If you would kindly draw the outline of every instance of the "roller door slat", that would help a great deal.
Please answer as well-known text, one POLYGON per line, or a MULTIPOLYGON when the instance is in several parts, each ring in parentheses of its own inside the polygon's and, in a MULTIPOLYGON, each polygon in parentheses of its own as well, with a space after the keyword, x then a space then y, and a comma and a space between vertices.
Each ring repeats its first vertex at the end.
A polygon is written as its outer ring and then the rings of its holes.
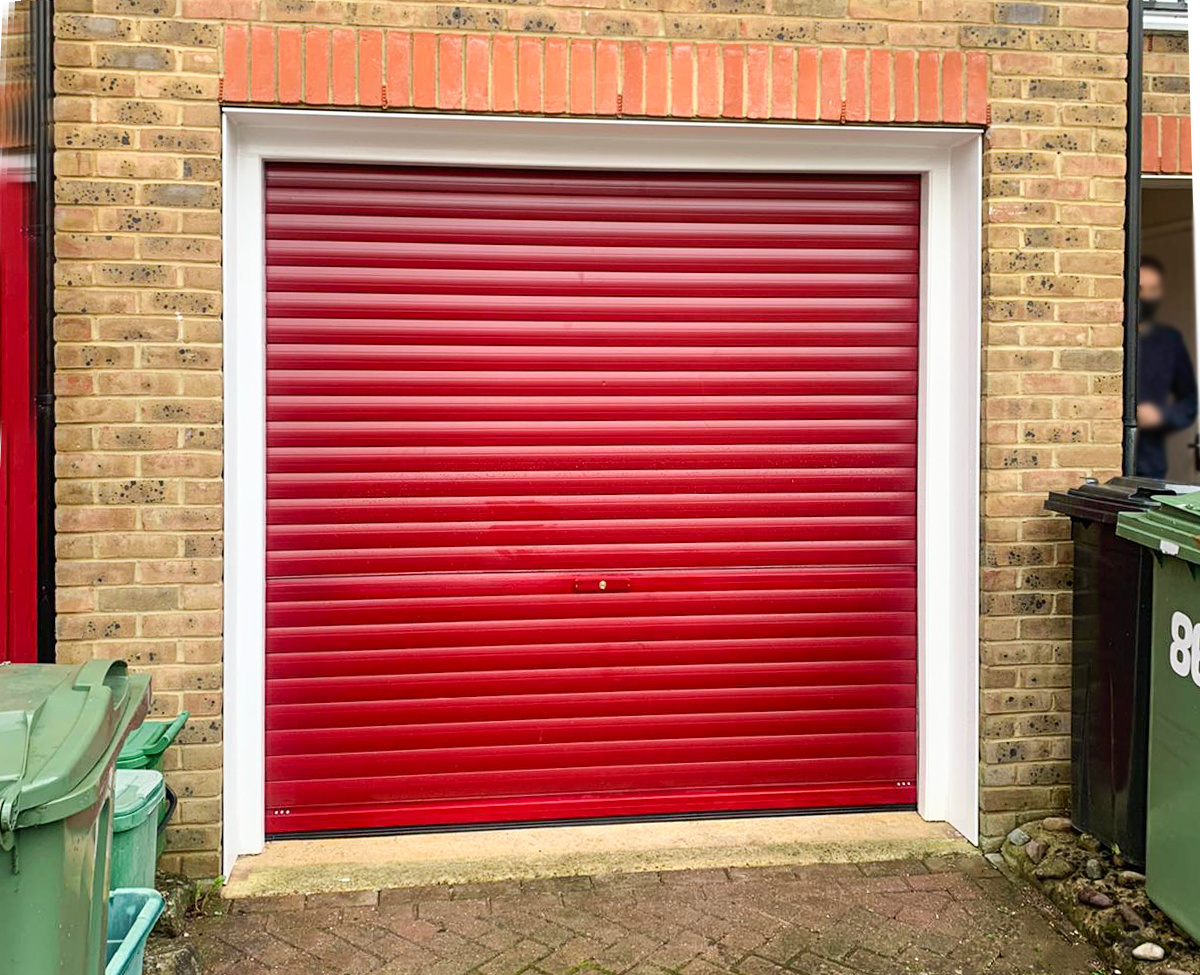
POLYGON ((465 170, 407 169, 353 165, 324 165, 316 166, 294 165, 268 169, 266 180, 270 188, 320 189, 393 189, 447 192, 530 193, 552 195, 583 192, 592 197, 608 195, 638 195, 656 197, 693 197, 727 193, 735 187, 739 198, 797 199, 850 198, 919 200, 919 185, 913 179, 874 176, 838 177, 811 176, 801 180, 790 177, 720 175, 716 177, 695 173, 657 174, 651 181, 638 174, 615 172, 583 172, 518 169, 465 170))
POLYGON ((552 794, 571 790, 581 778, 590 783, 589 791, 638 791, 649 788, 684 788, 710 785, 715 781, 727 786, 780 785, 802 779, 813 784, 876 781, 884 777, 899 779, 916 776, 916 757, 883 755, 865 757, 716 762, 703 760, 691 763, 676 762, 652 765, 569 767, 542 770, 460 771, 452 769, 436 773, 357 778, 273 780, 275 801, 283 805, 347 801, 402 802, 408 799, 486 799, 497 791, 509 796, 552 794))
MULTIPOLYGON (((307 357, 311 369, 276 369, 279 360, 271 361, 268 394, 317 395, 339 392, 345 395, 393 395, 398 390, 411 390, 414 396, 536 395, 569 398, 591 396, 600 385, 619 409, 625 397, 657 394, 694 397, 739 395, 788 396, 838 395, 855 397, 895 394, 916 395, 918 374, 911 369, 787 372, 627 372, 621 374, 556 370, 524 371, 509 369, 494 374, 484 371, 443 370, 424 372, 370 368, 370 360, 356 363, 357 369, 326 369, 307 357)), ((896 416, 915 415, 915 402, 913 411, 898 410, 896 416)))
MULTIPOLYGON (((407 803, 409 825, 418 828, 446 823, 467 822, 498 824, 536 820, 558 821, 583 818, 677 815, 680 809, 733 813, 756 811, 785 812, 808 809, 884 807, 911 803, 913 791, 907 783, 844 783, 831 787, 812 785, 801 788, 759 786, 744 788, 735 787, 646 790, 634 793, 610 793, 597 797, 586 794, 548 795, 494 799, 486 803, 450 800, 407 803)), ((267 828, 270 832, 321 830, 333 815, 347 829, 386 831, 395 827, 389 805, 338 804, 334 806, 315 805, 303 808, 288 808, 283 815, 268 809, 267 828)))
POLYGON ((762 493, 752 494, 631 494, 623 496, 589 495, 566 497, 551 495, 509 499, 463 497, 421 498, 366 498, 348 507, 341 498, 317 498, 275 499, 268 502, 268 517, 273 526, 300 524, 370 524, 384 522, 447 522, 483 519, 493 522, 534 520, 596 520, 640 518, 751 517, 759 516, 796 517, 914 515, 913 497, 906 492, 813 496, 797 493, 762 493))
MULTIPOLYGON (((561 694, 596 688, 612 691, 633 690, 646 692, 663 690, 754 687, 787 687, 799 683, 812 687, 900 683, 915 678, 915 661, 895 661, 771 664, 710 664, 704 667, 682 666, 559 669, 528 671, 476 672, 471 678, 473 695, 504 697, 531 694, 561 694)), ((279 704, 330 703, 388 700, 400 693, 407 700, 449 697, 463 684, 460 674, 435 674, 329 677, 320 680, 279 678, 273 681, 272 701, 279 704)))
POLYGON ((273 758, 267 773, 280 779, 386 777, 402 765, 407 775, 435 774, 448 771, 463 773, 508 770, 519 771, 545 769, 600 768, 650 762, 673 765, 695 762, 785 761, 798 755, 810 759, 910 756, 915 748, 915 733, 865 733, 757 737, 740 734, 726 738, 692 738, 684 744, 674 740, 615 740, 573 744, 569 751, 556 743, 503 746, 456 746, 439 749, 405 749, 402 753, 379 750, 273 758))
POLYGON ((461 190, 452 192, 400 186, 389 189, 340 188, 332 192, 324 188, 273 187, 267 198, 267 213, 315 213, 341 215, 404 216, 420 220, 448 215, 527 220, 547 219, 595 222, 706 221, 749 223, 840 223, 856 219, 908 222, 916 217, 920 202, 916 199, 896 200, 835 197, 805 199, 749 195, 726 198, 699 195, 689 197, 594 195, 585 193, 554 195, 542 193, 461 190))
POLYGON ((594 271, 673 272, 695 275, 705 271, 725 274, 738 271, 772 272, 777 274, 871 272, 896 272, 896 268, 907 268, 907 273, 916 273, 920 252, 914 248, 878 248, 806 249, 794 247, 756 248, 621 247, 533 245, 497 245, 484 250, 470 244, 385 241, 323 241, 275 239, 267 242, 268 263, 294 278, 296 268, 319 269, 355 268, 452 269, 569 270, 594 271))
MULTIPOLYGON (((512 499, 539 494, 573 497, 601 491, 616 497, 644 492, 659 493, 670 488, 676 477, 673 471, 647 469, 606 471, 466 471, 449 474, 438 472, 409 472, 401 482, 387 473, 293 472, 276 471, 268 482, 269 498, 359 499, 409 497, 433 498, 458 497, 512 499)), ((903 490, 915 499, 915 468, 881 466, 864 469, 849 467, 837 470, 791 469, 757 470, 689 470, 688 493, 706 488, 717 494, 736 491, 752 494, 786 491, 843 492, 848 496, 862 492, 903 490)))
POLYGON ((568 644, 505 645, 340 652, 298 652, 273 654, 267 665, 269 678, 318 678, 337 676, 469 672, 506 669, 554 669, 587 666, 602 658, 608 666, 643 666, 663 663, 700 665, 713 663, 916 659, 916 642, 912 635, 899 634, 884 636, 836 637, 784 637, 772 639, 709 639, 645 641, 634 646, 622 641, 574 641, 568 644))
MULTIPOLYGON (((519 619, 534 615, 540 619, 584 619, 613 617, 626 620, 648 616, 691 616, 700 611, 733 615, 798 612, 904 611, 915 608, 911 589, 870 589, 756 592, 752 591, 648 594, 630 591, 602 600, 578 600, 573 593, 548 596, 475 597, 470 599, 384 599, 273 601, 266 620, 269 627, 320 626, 355 623, 413 623, 474 620, 481 621, 519 619)), ((618 579, 613 582, 629 585, 629 580, 618 579)))
POLYGON ((799 710, 812 712, 916 707, 915 685, 907 683, 892 685, 872 684, 858 685, 675 690, 647 692, 602 690, 591 693, 510 695, 505 697, 472 697, 468 688, 459 697, 436 699, 401 699, 379 702, 286 705, 273 701, 273 688, 268 684, 267 729, 298 729, 345 728, 371 729, 379 725, 415 725, 469 721, 483 723, 506 720, 620 717, 634 723, 645 715, 703 715, 736 712, 770 713, 799 710))
MULTIPOLYGON (((324 598, 454 597, 501 595, 570 594, 577 574, 546 572, 534 574, 486 573, 359 576, 353 579, 333 578, 318 580, 268 579, 268 589, 272 597, 283 601, 315 595, 324 598)), ((913 587, 916 571, 910 567, 869 566, 851 569, 824 566, 817 568, 789 567, 771 570, 757 569, 709 571, 701 569, 673 570, 669 572, 633 571, 622 575, 631 585, 625 592, 668 593, 720 592, 739 590, 793 590, 913 587)))
MULTIPOLYGON (((268 317, 385 318, 448 318, 479 317, 490 320, 524 320, 536 317, 558 320, 598 321, 612 317, 654 323, 661 321, 774 322, 856 322, 867 316, 884 321, 915 322, 919 315, 918 298, 852 294, 831 290, 820 297, 704 297, 637 295, 501 295, 461 293, 375 292, 276 291, 268 290, 267 309, 268 317)), ((915 294, 915 277, 908 277, 910 293, 915 294)))
POLYGON ((640 643, 671 639, 752 639, 812 636, 858 637, 867 636, 891 637, 917 632, 914 612, 840 613, 833 610, 824 613, 770 614, 763 612, 747 616, 703 614, 642 617, 634 619, 573 617, 546 619, 493 620, 485 627, 474 621, 457 621, 440 623, 344 624, 334 627, 272 627, 267 630, 268 652, 347 652, 404 647, 468 647, 502 642, 517 645, 543 644, 561 639, 564 630, 579 642, 627 639, 640 643))
POLYGON ((920 246, 920 229, 915 209, 893 221, 883 220, 877 213, 871 221, 846 220, 809 224, 670 222, 625 223, 614 221, 599 223, 551 220, 466 218, 441 214, 420 221, 402 216, 267 212, 266 223, 267 240, 380 241, 427 243, 467 243, 478 249, 482 238, 491 246, 552 243, 567 246, 655 246, 701 248, 725 247, 756 248, 786 246, 804 249, 852 249, 861 247, 915 249, 920 246))
POLYGON ((382 725, 374 728, 368 743, 357 728, 325 728, 309 730, 272 729, 267 733, 273 756, 353 754, 368 749, 393 752, 461 747, 497 747, 615 741, 702 740, 710 736, 743 737, 872 734, 916 734, 914 713, 903 707, 854 710, 744 712, 626 716, 551 718, 483 722, 429 723, 414 725, 382 725))
MULTIPOLYGON (((338 346, 361 344, 425 345, 600 346, 637 344, 645 337, 646 325, 639 321, 456 320, 344 318, 338 322, 338 346)), ((676 346, 793 347, 801 342, 806 347, 910 347, 917 344, 914 324, 905 321, 785 322, 754 322, 684 321, 656 323, 656 345, 661 348, 676 346)), ((327 319, 277 316, 267 319, 268 341, 273 344, 331 344, 327 319)))
MULTIPOLYGON (((914 460, 915 439, 899 443, 825 444, 630 444, 623 446, 604 445, 440 446, 289 446, 273 443, 268 456, 268 473, 303 472, 436 472, 584 470, 664 469, 686 473, 696 469, 801 468, 817 469, 862 468, 874 461, 885 467, 901 467, 914 460)), ((268 442, 273 438, 269 427, 268 442)))
MULTIPOLYGON (((784 273, 713 271, 692 272, 581 270, 544 270, 488 269, 440 268, 303 266, 275 266, 267 273, 268 288, 273 291, 358 295, 424 293, 435 289, 441 294, 568 296, 668 296, 691 297, 708 294, 717 297, 820 297, 832 291, 844 297, 891 297, 911 294, 915 280, 915 273, 881 273, 853 267, 850 272, 784 273)), ((909 255, 905 263, 916 264, 909 255)))
POLYGON ((355 421, 400 423, 407 422, 520 420, 529 423, 561 422, 566 418, 594 421, 621 420, 630 424, 647 417, 658 423, 673 420, 781 420, 885 420, 916 406, 904 395, 856 396, 634 397, 490 396, 471 397, 361 396, 316 394, 312 395, 273 395, 269 419, 275 423, 318 420, 324 423, 355 421))
POLYGON ((678 542, 715 542, 743 540, 747 542, 794 541, 855 541, 866 529, 874 539, 886 540, 915 538, 915 518, 901 516, 849 518, 719 518, 715 517, 593 520, 583 521, 558 520, 550 524, 482 521, 478 522, 422 524, 367 524, 349 534, 344 526, 308 525, 273 526, 268 529, 267 546, 270 552, 390 548, 432 548, 436 546, 456 547, 476 545, 527 546, 572 544, 589 545, 678 542))
MULTIPOLYGON (((658 815, 678 815, 680 809, 733 813, 882 807, 912 804, 914 792, 909 783, 887 781, 862 784, 844 782, 834 786, 808 785, 802 788, 764 786, 663 789, 626 793, 551 795, 494 798, 487 802, 444 800, 405 803, 407 825, 417 828, 464 822, 497 824, 538 820, 558 821, 583 818, 631 817, 658 815)), ((356 805, 340 802, 335 805, 314 805, 277 811, 268 808, 267 831, 274 833, 297 832, 326 829, 332 816, 345 829, 384 831, 395 828, 391 804, 356 805)))
POLYGON ((531 571, 558 569, 603 572, 603 566, 617 564, 634 568, 709 566, 716 567, 811 565, 915 564, 916 543, 910 540, 881 541, 856 539, 852 541, 739 542, 721 541, 631 544, 609 542, 602 545, 576 543, 568 546, 481 546, 411 549, 377 548, 268 552, 267 567, 271 575, 330 575, 393 572, 498 570, 531 571))
POLYGON ((691 444, 835 444, 915 442, 917 433, 915 420, 748 420, 710 419, 697 421, 639 420, 592 420, 585 425, 570 421, 430 421, 412 422, 349 420, 273 421, 267 446, 372 446, 407 445, 412 446, 485 445, 676 444, 682 441, 691 444))

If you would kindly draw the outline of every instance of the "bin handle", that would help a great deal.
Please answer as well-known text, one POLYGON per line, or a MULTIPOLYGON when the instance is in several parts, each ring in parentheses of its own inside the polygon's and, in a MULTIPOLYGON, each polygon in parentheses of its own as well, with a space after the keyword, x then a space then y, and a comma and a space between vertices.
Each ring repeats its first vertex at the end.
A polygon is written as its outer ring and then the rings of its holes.
POLYGON ((169 787, 165 787, 165 797, 167 805, 165 812, 161 817, 158 826, 160 832, 164 830, 171 819, 177 807, 178 801, 178 795, 169 787))
POLYGON ((23 742, 21 748, 20 761, 16 777, 7 789, 0 791, 0 850, 7 851, 11 850, 15 841, 15 833, 16 823, 19 812, 18 803, 27 770, 32 717, 26 710, 12 714, 6 715, 8 728, 0 727, 0 732, 14 732, 21 735, 23 742))
POLYGON ((160 737, 158 741, 166 743, 157 749, 156 753, 164 751, 173 740, 189 719, 190 715, 189 711, 183 711, 175 717, 171 723, 160 737))

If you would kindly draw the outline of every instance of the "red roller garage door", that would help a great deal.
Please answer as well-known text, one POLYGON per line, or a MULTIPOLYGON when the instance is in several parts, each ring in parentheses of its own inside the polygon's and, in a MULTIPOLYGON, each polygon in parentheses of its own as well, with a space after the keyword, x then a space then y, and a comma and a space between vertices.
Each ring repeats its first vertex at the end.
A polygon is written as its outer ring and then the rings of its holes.
POLYGON ((917 179, 278 166, 268 167, 268 437, 267 828, 269 833, 689 812, 910 804, 916 800, 915 523, 919 188, 917 179))

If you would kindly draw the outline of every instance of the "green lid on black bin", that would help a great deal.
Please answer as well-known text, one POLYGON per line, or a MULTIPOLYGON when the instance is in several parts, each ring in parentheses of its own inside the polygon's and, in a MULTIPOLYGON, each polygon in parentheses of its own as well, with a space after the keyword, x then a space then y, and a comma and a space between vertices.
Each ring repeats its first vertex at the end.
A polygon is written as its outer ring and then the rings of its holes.
POLYGON ((1194 564, 1200 564, 1200 494, 1193 493, 1185 496, 1161 496, 1159 507, 1140 513, 1128 513, 1119 518, 1116 532, 1118 536, 1130 539, 1163 554, 1176 557, 1194 564))
POLYGON ((0 833, 18 826, 18 815, 45 806, 73 793, 113 745, 131 694, 145 692, 144 687, 132 685, 123 662, 94 660, 79 666, 9 665, 0 668, 0 833))
POLYGON ((1045 503, 1044 508, 1085 521, 1115 524, 1120 513, 1126 511, 1146 511, 1158 506, 1157 496, 1182 495, 1200 491, 1200 486, 1168 482, 1156 479, 1136 477, 1114 477, 1102 484, 1094 480, 1089 480, 1066 492, 1052 492, 1045 503))

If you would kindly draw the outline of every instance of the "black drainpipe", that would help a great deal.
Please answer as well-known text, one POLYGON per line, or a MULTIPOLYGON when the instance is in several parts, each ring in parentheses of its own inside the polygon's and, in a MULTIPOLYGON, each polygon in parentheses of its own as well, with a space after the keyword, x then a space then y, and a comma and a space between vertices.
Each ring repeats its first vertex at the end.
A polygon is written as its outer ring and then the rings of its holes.
POLYGON ((53 125, 54 69, 53 3, 37 0, 30 4, 34 79, 33 136, 36 172, 34 225, 34 269, 35 399, 37 434, 37 495, 38 661, 45 663, 55 662, 55 597, 54 350, 53 264, 54 260, 54 156, 53 125))
POLYGON ((1142 67, 1143 25, 1143 0, 1129 0, 1129 32, 1127 92, 1127 150, 1124 291, 1124 338, 1122 471, 1127 475, 1135 474, 1137 378, 1138 275, 1141 255, 1142 191, 1141 167, 1142 145, 1142 106, 1143 86, 1142 67))

